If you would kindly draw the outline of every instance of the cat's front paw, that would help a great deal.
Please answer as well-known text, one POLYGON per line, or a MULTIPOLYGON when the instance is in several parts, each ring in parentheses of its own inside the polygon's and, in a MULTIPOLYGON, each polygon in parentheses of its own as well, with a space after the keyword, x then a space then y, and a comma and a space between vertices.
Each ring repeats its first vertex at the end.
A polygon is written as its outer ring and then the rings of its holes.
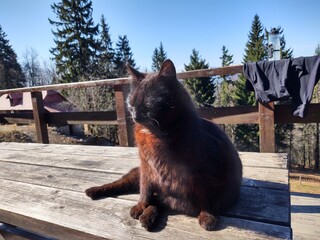
POLYGON ((216 224, 218 219, 217 216, 215 216, 206 212, 201 212, 198 218, 200 226, 209 231, 215 230, 216 228, 216 224))
POLYGON ((89 188, 85 190, 85 194, 93 200, 95 200, 99 198, 100 197, 99 188, 97 187, 93 187, 89 188))
POLYGON ((153 206, 148 206, 139 217, 139 221, 141 222, 142 227, 143 227, 148 231, 149 231, 154 227, 156 220, 158 216, 158 212, 157 207, 153 206))
POLYGON ((131 217, 135 219, 139 219, 139 218, 142 214, 145 208, 143 205, 144 204, 139 203, 138 204, 132 207, 130 211, 130 213, 131 217))

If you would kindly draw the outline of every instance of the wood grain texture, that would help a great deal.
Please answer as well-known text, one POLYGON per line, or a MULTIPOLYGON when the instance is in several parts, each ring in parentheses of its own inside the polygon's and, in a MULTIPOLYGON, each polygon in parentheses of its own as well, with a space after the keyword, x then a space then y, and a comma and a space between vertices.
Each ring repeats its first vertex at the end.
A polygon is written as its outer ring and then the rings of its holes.
POLYGON ((46 119, 48 124, 81 124, 114 124, 112 125, 118 124, 117 120, 117 116, 115 111, 98 111, 96 112, 62 112, 50 113, 46 113, 46 119))
MULTIPOLYGON (((94 80, 79 82, 68 83, 47 85, 21 88, 9 89, 0 90, 0 95, 8 93, 34 92, 37 92, 45 90, 59 90, 73 88, 71 89, 78 88, 84 88, 102 86, 113 86, 129 84, 131 82, 127 76, 123 78, 105 79, 94 80)), ((237 65, 235 66, 231 66, 216 68, 196 70, 178 73, 177 74, 177 79, 183 79, 197 77, 205 77, 217 75, 230 75, 240 73, 242 73, 243 69, 243 65, 237 65)))
POLYGON ((272 102, 270 103, 259 103, 259 132, 260 152, 269 152, 274 153, 275 151, 275 128, 274 107, 274 103, 272 102))
POLYGON ((237 107, 233 107, 203 108, 199 108, 197 109, 200 116, 203 118, 209 119, 217 124, 258 124, 259 122, 258 106, 239 106, 237 107))
POLYGON ((275 105, 275 122, 278 123, 282 124, 289 123, 319 123, 320 121, 320 113, 319 115, 320 109, 320 103, 313 103, 308 105, 307 110, 308 108, 308 112, 307 115, 303 118, 295 116, 292 115, 293 111, 292 112, 293 109, 291 105, 275 105))
POLYGON ((116 111, 118 126, 118 130, 119 144, 122 146, 129 147, 127 146, 133 147, 134 145, 133 126, 133 122, 129 113, 126 106, 126 102, 129 92, 129 86, 124 86, 118 85, 120 86, 115 86, 114 91, 115 91, 116 111))
POLYGON ((34 113, 28 112, 24 113, 0 113, 0 123, 7 124, 15 124, 13 123, 22 124, 32 124, 34 123, 33 114, 34 113))
POLYGON ((295 193, 291 193, 291 205, 292 227, 293 231, 294 239, 301 240, 318 240, 320 235, 320 195, 318 194, 295 193))
POLYGON ((37 139, 38 142, 41 143, 48 144, 49 142, 48 132, 47 128, 47 124, 45 116, 45 110, 43 102, 42 92, 32 92, 31 95, 33 111, 33 116, 36 129, 37 139))
POLYGON ((99 201, 92 201, 81 193, 33 185, 5 180, 0 180, 0 185, 5 187, 0 188, 0 199, 1 205, 0 212, 2 221, 12 224, 18 224, 22 227, 61 239, 99 239, 95 236, 108 239, 127 239, 129 235, 134 238, 141 239, 147 238, 152 239, 188 239, 191 235, 193 239, 211 239, 215 237, 219 239, 251 239, 266 239, 289 238, 288 226, 286 227, 244 220, 239 221, 234 218, 222 217, 220 224, 219 231, 213 232, 209 232, 202 229, 197 222, 197 219, 180 215, 174 215, 164 216, 160 221, 161 231, 154 233, 147 232, 140 225, 138 221, 132 219, 129 215, 129 210, 132 205, 131 201, 115 198, 109 198, 99 201))
MULTIPOLYGON (((45 166, 23 165, 12 163, 0 163, 1 170, 0 179, 15 181, 17 179, 25 183, 42 186, 52 187, 58 189, 63 189, 83 193, 88 188, 94 185, 100 185, 119 179, 122 175, 109 173, 98 173, 92 174, 92 172, 74 169, 64 169, 45 166), (15 173, 11 173, 10 169, 15 169, 15 173)), ((241 195, 239 203, 236 209, 227 213, 233 215, 240 216, 247 219, 260 220, 264 222, 273 222, 280 223, 283 225, 288 225, 289 221, 288 216, 288 206, 287 191, 282 191, 271 189, 265 189, 262 183, 258 183, 264 181, 259 181, 251 180, 252 185, 248 184, 242 187, 241 195), (272 197, 276 195, 276 198, 272 197)), ((137 194, 129 199, 137 201, 139 199, 137 194)), ((130 198, 125 196, 119 198, 128 199, 130 198)))
MULTIPOLYGON (((21 152, 24 154, 35 153, 35 155, 50 154, 57 156, 57 160, 61 156, 66 159, 68 158, 73 159, 77 156, 86 156, 88 160, 98 157, 110 161, 117 161, 122 159, 128 163, 131 161, 138 161, 138 148, 117 147, 95 146, 70 145, 56 144, 46 144, 46 145, 34 143, 18 143, 10 142, 12 143, 0 142, 0 149, 7 154, 12 154, 21 152)), ((245 152, 239 152, 239 155, 242 160, 244 166, 258 167, 287 169, 287 154, 283 153, 267 153, 245 152)), ((32 161, 32 159, 26 159, 23 161, 32 161)))
POLYGON ((160 220, 159 229, 155 232, 150 233, 141 227, 139 222, 129 217, 129 211, 138 199, 138 194, 126 195, 116 198, 108 198, 97 201, 90 200, 83 192, 86 188, 115 180, 132 168, 139 164, 137 148, 64 145, 57 145, 10 143, 0 143, 0 221, 11 224, 59 239, 191 239, 265 239, 291 239, 288 184, 288 172, 286 168, 286 154, 258 153, 240 153, 244 168, 244 179, 239 202, 234 208, 223 214, 220 220, 218 231, 210 232, 203 230, 199 225, 196 218, 179 215, 164 214, 160 220))

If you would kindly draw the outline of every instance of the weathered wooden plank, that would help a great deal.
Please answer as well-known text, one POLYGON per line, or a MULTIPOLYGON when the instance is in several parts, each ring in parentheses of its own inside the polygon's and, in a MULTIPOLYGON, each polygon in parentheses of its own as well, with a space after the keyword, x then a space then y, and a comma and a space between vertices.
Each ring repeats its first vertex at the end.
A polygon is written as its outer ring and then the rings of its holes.
POLYGON ((9 123, 26 124, 30 124, 34 123, 33 115, 34 114, 30 112, 28 113, 0 113, 0 123, 4 123, 5 124, 9 123))
POLYGON ((318 194, 291 193, 291 219, 294 239, 304 240, 310 240, 308 239, 314 240, 319 239, 320 233, 320 195, 318 194))
POLYGON ((255 187, 264 188, 279 189, 289 191, 289 187, 288 184, 289 180, 288 174, 288 170, 284 169, 265 168, 253 167, 244 166, 243 169, 243 183, 241 183, 245 186, 251 186, 255 187))
POLYGON ((14 118, 6 117, 2 120, 1 121, 0 119, 1 123, 8 124, 21 124, 25 125, 30 124, 34 124, 34 120, 19 118, 14 118))
MULTIPOLYGON (((99 162, 96 164, 103 164, 104 161, 98 161, 98 159, 112 161, 117 161, 122 160, 129 163, 132 161, 138 161, 138 148, 116 147, 94 146, 70 145, 66 145, 52 144, 46 145, 34 143, 10 143, 2 142, 0 144, 1 158, 4 160, 17 160, 18 154, 32 154, 39 157, 41 161, 45 161, 45 158, 41 158, 42 154, 50 154, 47 156, 56 156, 56 161, 59 161, 59 158, 63 158, 62 161, 68 162, 75 158, 71 156, 87 156, 87 161, 94 158, 99 162)), ((245 152, 239 152, 239 155, 242 160, 244 166, 258 167, 277 168, 287 169, 287 154, 283 153, 267 153, 245 152)), ((20 159, 20 161, 28 163, 28 161, 34 161, 34 159, 30 157, 29 159, 25 158, 20 159)), ((132 166, 136 166, 135 162, 132 166)))
POLYGON ((180 215, 174 215, 164 216, 160 221, 160 227, 157 232, 147 232, 140 225, 138 221, 131 219, 129 212, 132 202, 121 199, 109 198, 99 201, 92 201, 81 193, 51 188, 4 180, 0 180, 0 201, 0 220, 10 224, 15 224, 21 227, 61 239, 97 239, 92 236, 113 239, 127 239, 128 237, 140 239, 146 238, 152 239, 193 239, 288 239, 291 237, 290 228, 271 224, 260 223, 241 219, 222 217, 219 226, 219 231, 211 232, 203 230, 197 222, 197 219, 180 215))
POLYGON ((244 72, 243 71, 243 65, 237 65, 233 66, 230 66, 217 68, 205 69, 194 70, 185 72, 177 73, 177 78, 180 79, 194 78, 203 77, 208 77, 218 75, 231 75, 244 72))
MULTIPOLYGON (((4 162, 0 161, 0 179, 14 180, 18 179, 23 182, 59 188, 76 191, 81 191, 94 185, 101 185, 118 179, 124 174, 113 170, 114 167, 101 169, 98 171, 90 170, 87 168, 75 166, 74 168, 68 167, 70 168, 55 166, 50 166, 38 164, 25 164, 10 162, 4 162)), ((284 190, 288 190, 288 179, 286 170, 278 169, 280 170, 271 169, 276 173, 272 173, 269 177, 264 168, 251 169, 251 168, 244 167, 244 175, 243 186, 248 186, 258 188, 267 188, 284 190)))
POLYGON ((4 238, 2 239, 7 240, 24 240, 28 239, 37 240, 55 240, 55 238, 53 238, 42 235, 37 234, 18 227, 2 223, 0 223, 0 240, 1 240, 1 234, 2 234, 4 238))
MULTIPOLYGON (((37 185, 46 186, 75 191, 83 192, 87 188, 95 185, 99 185, 119 179, 121 175, 119 172, 114 170, 115 166, 120 166, 119 162, 111 165, 105 165, 106 168, 98 169, 94 172, 90 169, 95 162, 85 160, 85 164, 78 165, 73 161, 74 168, 70 164, 69 167, 56 165, 54 160, 42 155, 47 161, 45 164, 40 161, 33 164, 25 164, 9 162, 4 162, 0 161, 0 178, 14 181, 18 179, 23 182, 37 185), (52 162, 51 166, 47 166, 50 161, 52 162), (89 168, 84 168, 86 164, 89 168)), ((236 214, 246 218, 257 217, 258 220, 271 222, 272 221, 280 222, 283 224, 288 224, 287 212, 289 208, 288 192, 287 183, 284 178, 282 183, 274 183, 277 175, 288 176, 287 170, 279 169, 271 169, 277 171, 269 175, 264 173, 266 169, 262 168, 253 169, 249 167, 248 170, 245 166, 244 171, 244 176, 254 170, 256 179, 252 179, 246 178, 244 182, 245 187, 243 188, 240 203, 241 208, 236 210, 236 214), (283 189, 287 191, 275 191, 271 189, 263 190, 267 187, 277 189, 283 189), (269 209, 274 209, 274 213, 269 209), (273 199, 272 196, 278 196, 273 199)), ((127 172, 130 168, 124 166, 123 173, 127 172)), ((69 162, 65 161, 59 163, 69 162)))
POLYGON ((259 167, 274 168, 278 168, 287 169, 288 163, 287 154, 285 153, 267 153, 247 152, 239 152, 239 155, 243 162, 246 166, 259 167))
MULTIPOLYGON (((80 164, 76 164, 76 161, 69 161, 69 159, 59 159, 57 164, 53 158, 42 156, 47 161, 38 160, 36 155, 32 156, 27 156, 34 159, 33 163, 29 163, 16 161, 2 161, 0 156, 0 178, 13 180, 20 179, 20 181, 54 187, 63 188, 70 190, 81 191, 94 185, 100 185, 117 180, 124 174, 137 165, 130 165, 126 164, 121 167, 116 167, 116 162, 103 161, 103 167, 101 163, 94 160, 87 160, 76 157, 80 164), (52 164, 48 163, 52 160, 52 164)), ((288 171, 283 169, 277 169, 255 168, 245 166, 243 170, 244 174, 243 185, 259 188, 267 188, 288 190, 288 171)))
POLYGON ((55 167, 42 165, 31 165, 18 163, 4 162, 0 162, 0 179, 4 179, 14 181, 18 179, 22 182, 36 185, 45 186, 74 191, 80 192, 84 193, 85 189, 86 189, 95 185, 100 185, 117 180, 123 175, 112 172, 97 172, 85 170, 77 169, 73 169, 69 168, 65 169, 59 167, 55 167))
MULTIPOLYGON (((45 90, 57 90, 68 89, 93 87, 102 86, 113 86, 120 85, 129 84, 130 81, 128 77, 123 78, 107 79, 94 80, 79 82, 68 83, 60 84, 56 84, 40 86, 20 88, 0 90, 0 95, 8 93, 34 92, 37 92, 45 90)), ((217 68, 207 69, 203 69, 177 73, 177 79, 183 79, 197 77, 205 77, 217 75, 230 75, 240 73, 242 73, 243 69, 243 65, 238 65, 234 66, 230 66, 217 68)))
MULTIPOLYGON (((113 157, 97 156, 69 155, 57 156, 53 154, 40 154, 29 152, 25 154, 22 152, 3 152, 0 161, 1 164, 9 163, 26 164, 38 166, 53 166, 62 169, 74 169, 99 172, 104 173, 118 174, 121 175, 126 173, 131 169, 139 165, 139 162, 137 158, 122 159, 116 156, 113 157)), ((252 167, 244 165, 244 185, 251 186, 250 179, 255 181, 256 187, 265 187, 277 189, 288 189, 288 171, 285 169, 280 169, 257 167, 252 167)))
POLYGON ((126 76, 125 78, 105 79, 88 81, 78 82, 68 83, 56 84, 39 86, 20 88, 10 89, 0 90, 0 95, 10 93, 35 92, 37 92, 47 90, 61 90, 65 89, 84 88, 92 87, 105 86, 109 86, 120 85, 129 84, 129 80, 126 76))
POLYGON ((114 124, 114 125, 118 124, 117 120, 117 116, 115 111, 99 111, 97 112, 67 112, 47 113, 45 114, 47 122, 46 123, 59 125, 60 124, 85 124, 83 123, 90 124, 114 124))
POLYGON ((287 191, 271 189, 266 188, 242 187, 239 201, 232 209, 227 211, 226 215, 241 217, 252 220, 283 225, 290 226, 290 197, 287 191))
POLYGON ((121 146, 132 147, 134 146, 133 125, 133 123, 130 115, 126 107, 126 101, 129 91, 129 87, 127 86, 115 86, 114 91, 115 89, 116 110, 117 114, 118 128, 118 132, 119 142, 121 146))
POLYGON ((31 95, 32 100, 33 112, 34 121, 36 128, 37 139, 39 143, 49 144, 49 139, 48 134, 47 125, 45 117, 45 112, 42 95, 42 92, 32 92, 31 95))
POLYGON ((303 118, 295 116, 292 115, 292 106, 290 105, 275 105, 275 122, 280 124, 291 123, 319 123, 320 121, 320 113, 319 115, 320 109, 320 103, 313 103, 315 104, 310 104, 308 107, 308 111, 307 115, 303 118))
POLYGON ((216 123, 219 124, 258 124, 259 122, 258 107, 256 106, 239 106, 241 107, 236 107, 228 108, 230 107, 210 108, 199 108, 197 109, 200 116, 207 119, 211 120, 216 123))
MULTIPOLYGON (((129 162, 124 160, 126 155, 130 160, 131 164, 138 162, 136 148, 121 148, 89 147, 79 146, 75 147, 64 145, 53 145, 5 143, 0 143, 0 150, 4 155, 5 160, 0 160, 1 173, 0 178, 6 178, 14 180, 20 177, 20 181, 29 181, 35 185, 52 186, 57 189, 67 188, 73 191, 80 191, 83 195, 83 190, 89 186, 106 183, 119 176, 117 169, 111 169, 111 172, 107 174, 100 170, 109 168, 103 164, 107 164, 114 160, 113 165, 119 165, 119 154, 123 157, 121 161, 129 162), (56 167, 44 166, 49 163, 57 161, 56 167), (12 162, 17 158, 19 163, 24 163, 23 165, 12 162), (53 154, 58 147, 59 150, 58 155, 53 154), (104 152, 103 156, 99 158, 100 152, 104 152), (78 159, 78 166, 73 159, 78 159), (68 169, 62 169, 67 168, 65 164, 70 164, 68 169), (87 160, 92 157, 95 160, 87 160), (83 168, 87 170, 81 170, 77 168, 83 168), (14 168, 14 174, 11 173, 14 168), (93 173, 89 171, 98 171, 93 173), (72 164, 68 163, 73 160, 72 164), (71 158, 64 158, 67 156, 71 158)), ((265 180, 262 171, 275 171, 274 176, 281 175, 288 176, 283 172, 287 171, 281 168, 285 161, 285 154, 263 154, 262 159, 251 153, 241 153, 242 157, 247 156, 251 157, 253 161, 249 162, 249 166, 244 168, 244 175, 251 173, 250 164, 254 164, 254 161, 263 162, 264 168, 255 172, 252 177, 262 176, 261 182, 250 179, 245 179, 244 184, 251 187, 244 187, 244 193, 241 195, 245 203, 249 199, 268 200, 275 196, 280 194, 273 189, 262 189, 260 183, 267 183, 264 187, 271 187, 266 179, 265 180), (278 158, 274 164, 263 159, 278 158), (280 160, 281 164, 275 164, 280 160), (271 198, 268 194, 272 194, 271 198)), ((243 208, 235 212, 228 212, 233 216, 237 214, 244 218, 257 218, 261 217, 261 221, 271 221, 282 222, 276 217, 272 217, 275 212, 269 211, 270 205, 275 204, 276 213, 287 217, 286 210, 281 212, 278 205, 284 202, 286 191, 279 191, 284 193, 277 201, 263 202, 262 207, 265 211, 260 212, 270 216, 266 218, 261 215, 249 212, 243 208), (242 214, 247 212, 250 214, 242 214)), ((137 195, 129 195, 121 198, 136 201, 137 195)), ((251 202, 249 205, 255 211, 257 211, 257 205, 251 202)), ((243 205, 240 200, 240 206, 243 205)))
POLYGON ((269 152, 274 153, 275 151, 275 141, 274 122, 275 124, 274 115, 274 103, 272 102, 270 103, 259 103, 259 132, 260 152, 269 152))

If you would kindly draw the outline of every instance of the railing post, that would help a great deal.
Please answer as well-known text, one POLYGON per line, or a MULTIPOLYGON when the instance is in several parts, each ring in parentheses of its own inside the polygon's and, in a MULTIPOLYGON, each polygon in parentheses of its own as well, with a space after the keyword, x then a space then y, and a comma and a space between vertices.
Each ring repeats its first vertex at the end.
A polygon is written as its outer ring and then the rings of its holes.
POLYGON ((260 152, 271 152, 271 153, 275 152, 275 130, 274 111, 274 103, 272 102, 270 103, 259 103, 259 129, 260 137, 259 135, 260 145, 260 152))
POLYGON ((48 144, 49 142, 48 132, 47 127, 45 116, 45 110, 43 102, 42 93, 43 92, 31 92, 32 103, 33 109, 33 114, 35 126, 36 127, 37 141, 40 143, 48 144))
POLYGON ((133 125, 130 114, 127 110, 126 105, 126 101, 129 91, 129 85, 115 85, 114 88, 115 91, 116 109, 118 125, 118 130, 119 142, 121 146, 134 146, 133 127, 133 125))

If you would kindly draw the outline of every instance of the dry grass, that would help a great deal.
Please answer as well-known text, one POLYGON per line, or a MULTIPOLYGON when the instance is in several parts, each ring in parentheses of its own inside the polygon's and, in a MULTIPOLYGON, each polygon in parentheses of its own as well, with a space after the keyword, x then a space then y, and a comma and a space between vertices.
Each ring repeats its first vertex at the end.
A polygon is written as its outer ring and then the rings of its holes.
POLYGON ((320 182, 312 181, 300 181, 296 179, 290 179, 290 191, 293 192, 298 192, 316 194, 320 194, 320 182))

